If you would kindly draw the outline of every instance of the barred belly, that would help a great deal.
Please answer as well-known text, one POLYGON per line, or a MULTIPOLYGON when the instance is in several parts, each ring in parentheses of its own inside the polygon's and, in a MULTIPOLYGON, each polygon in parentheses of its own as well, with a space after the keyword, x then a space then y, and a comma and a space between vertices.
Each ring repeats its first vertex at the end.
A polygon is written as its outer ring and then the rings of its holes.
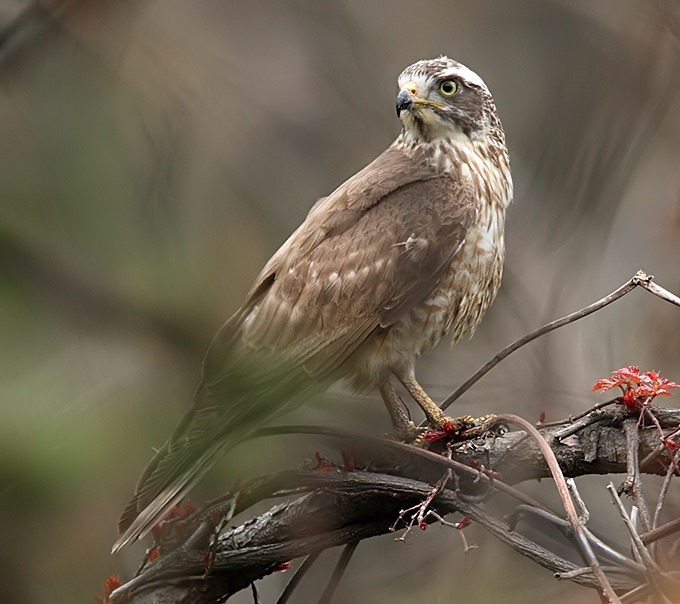
POLYGON ((451 334, 453 344, 467 333, 472 336, 484 314, 495 298, 500 286, 504 259, 504 211, 488 207, 481 211, 477 223, 471 226, 462 247, 445 270, 435 288, 427 298, 417 305, 405 316, 386 328, 379 329, 366 342, 354 357, 350 370, 352 387, 360 390, 382 384, 392 372, 403 373, 412 368, 415 359, 434 348, 445 335, 451 334))

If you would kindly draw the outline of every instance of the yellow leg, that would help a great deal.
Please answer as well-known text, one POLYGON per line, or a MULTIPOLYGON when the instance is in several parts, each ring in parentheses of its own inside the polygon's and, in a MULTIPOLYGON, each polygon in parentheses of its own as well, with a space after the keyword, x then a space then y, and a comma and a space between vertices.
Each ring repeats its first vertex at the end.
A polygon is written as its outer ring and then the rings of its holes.
POLYGON ((429 396, 413 376, 401 379, 400 380, 408 392, 422 409, 431 425, 436 428, 440 428, 448 419, 439 407, 429 396))
POLYGON ((431 426, 436 429, 441 429, 446 422, 451 425, 457 431, 465 430, 476 427, 485 419, 476 420, 470 416, 462 416, 454 419, 447 416, 444 413, 419 384, 414 376, 411 375, 405 378, 399 378, 401 382, 413 398, 423 410, 431 426))

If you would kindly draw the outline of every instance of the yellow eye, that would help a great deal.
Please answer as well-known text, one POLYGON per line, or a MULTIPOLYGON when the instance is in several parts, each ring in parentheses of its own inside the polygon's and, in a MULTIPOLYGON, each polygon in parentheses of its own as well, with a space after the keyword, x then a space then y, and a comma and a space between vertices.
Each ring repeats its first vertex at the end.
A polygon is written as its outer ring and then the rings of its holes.
POLYGON ((439 89, 442 95, 449 97, 455 95, 458 91, 458 86, 456 82, 452 80, 446 80, 440 84, 439 89))

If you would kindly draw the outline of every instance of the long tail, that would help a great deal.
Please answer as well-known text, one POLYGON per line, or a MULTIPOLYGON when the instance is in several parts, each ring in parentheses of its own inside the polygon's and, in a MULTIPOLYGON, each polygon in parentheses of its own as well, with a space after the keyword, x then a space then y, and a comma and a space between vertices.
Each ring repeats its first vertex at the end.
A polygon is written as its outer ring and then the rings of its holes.
POLYGON ((232 360, 227 371, 220 374, 211 370, 209 365, 204 366, 204 378, 220 376, 208 383, 206 378, 196 391, 191 408, 184 416, 168 440, 152 459, 140 478, 132 498, 125 508, 119 521, 119 537, 112 547, 113 553, 148 534, 226 452, 251 436, 256 429, 283 412, 296 406, 316 391, 324 390, 327 385, 321 380, 311 382, 301 371, 290 371, 283 365, 266 367, 255 371, 251 365, 241 366, 232 360))
POLYGON ((185 415, 169 439, 155 455, 139 479, 134 495, 125 508, 119 521, 119 537, 112 547, 113 553, 144 536, 163 518, 210 469, 222 455, 249 436, 253 429, 246 428, 243 413, 238 413, 239 407, 243 410, 244 406, 231 401, 227 409, 221 404, 216 404, 209 389, 202 385, 197 391, 191 408, 185 415))
POLYGON ((287 363, 276 355, 269 359, 260 351, 254 351, 240 345, 238 334, 249 307, 245 307, 224 324, 214 338, 204 360, 202 382, 197 389, 191 406, 165 444, 154 456, 140 478, 132 498, 125 508, 119 521, 119 537, 112 547, 114 552, 148 534, 226 452, 251 436, 256 429, 279 414, 296 406, 315 392, 325 390, 329 382, 319 378, 312 380, 298 362, 287 363))

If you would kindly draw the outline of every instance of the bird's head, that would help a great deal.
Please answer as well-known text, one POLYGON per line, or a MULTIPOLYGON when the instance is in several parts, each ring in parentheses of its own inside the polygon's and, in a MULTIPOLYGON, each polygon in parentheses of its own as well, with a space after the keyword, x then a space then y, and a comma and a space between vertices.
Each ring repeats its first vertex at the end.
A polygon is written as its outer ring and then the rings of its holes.
POLYGON ((405 136, 418 142, 435 142, 439 140, 455 141, 462 136, 468 139, 474 139, 487 134, 500 126, 491 94, 484 82, 476 73, 463 65, 449 58, 443 56, 436 59, 418 61, 404 70, 398 78, 399 91, 396 102, 397 114, 402 122, 405 136))

